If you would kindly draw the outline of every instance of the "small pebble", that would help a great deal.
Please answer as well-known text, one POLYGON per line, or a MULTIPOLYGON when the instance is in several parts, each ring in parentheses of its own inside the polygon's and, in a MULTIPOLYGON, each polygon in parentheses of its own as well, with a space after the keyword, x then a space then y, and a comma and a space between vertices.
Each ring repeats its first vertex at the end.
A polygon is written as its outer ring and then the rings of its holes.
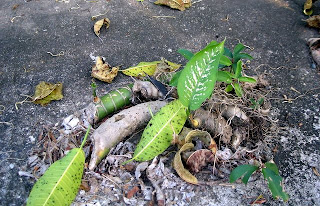
POLYGON ((14 168, 14 164, 10 164, 9 166, 11 170, 12 169, 14 168))

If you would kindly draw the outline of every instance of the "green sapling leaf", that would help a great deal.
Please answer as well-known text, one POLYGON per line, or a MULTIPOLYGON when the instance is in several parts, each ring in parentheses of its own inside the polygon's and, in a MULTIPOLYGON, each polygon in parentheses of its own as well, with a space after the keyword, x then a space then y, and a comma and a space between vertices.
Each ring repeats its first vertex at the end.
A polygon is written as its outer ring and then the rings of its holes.
POLYGON ((223 71, 218 71, 217 77, 217 81, 222 82, 224 82, 228 84, 232 83, 232 77, 229 72, 223 71))
POLYGON ((194 55, 191 51, 184 49, 179 49, 177 52, 182 55, 182 56, 188 60, 190 60, 194 55))
POLYGON ((279 172, 278 168, 276 164, 271 162, 266 162, 268 163, 265 163, 266 168, 267 168, 273 171, 276 175, 280 175, 279 172))
POLYGON ((242 69, 242 62, 240 59, 237 63, 237 66, 235 71, 235 75, 234 75, 237 80, 241 75, 242 69))
POLYGON ((233 83, 232 85, 234 89, 236 94, 238 97, 242 97, 243 95, 243 91, 240 85, 238 84, 240 83, 233 83))
POLYGON ((225 89, 226 92, 228 93, 232 91, 233 90, 233 86, 230 84, 231 85, 227 85, 227 87, 225 89))
POLYGON ((237 79, 241 82, 256 83, 256 80, 254 78, 250 77, 240 77, 237 79))
POLYGON ((251 165, 241 165, 237 167, 231 172, 229 179, 230 179, 230 183, 232 183, 236 181, 236 180, 242 177, 242 182, 246 185, 250 177, 253 173, 259 169, 259 167, 251 165))
POLYGON ((236 45, 233 51, 233 56, 236 56, 246 47, 242 44, 240 43, 236 45))
POLYGON ((263 168, 262 171, 264 177, 267 181, 268 182, 268 186, 271 192, 274 199, 282 198, 285 202, 289 200, 289 196, 284 190, 282 183, 282 177, 277 174, 278 173, 278 169, 276 168, 275 164, 271 163, 269 164, 265 163, 269 166, 267 168, 263 168))
POLYGON ((178 81, 182 71, 181 69, 180 71, 176 72, 170 81, 169 85, 171 86, 175 86, 175 88, 178 84, 178 81))

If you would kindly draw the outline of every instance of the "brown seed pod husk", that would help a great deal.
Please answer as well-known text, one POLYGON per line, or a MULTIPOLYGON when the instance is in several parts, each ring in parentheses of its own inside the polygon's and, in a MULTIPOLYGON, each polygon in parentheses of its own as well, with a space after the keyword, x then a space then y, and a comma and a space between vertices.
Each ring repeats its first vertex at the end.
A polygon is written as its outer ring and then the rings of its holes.
POLYGON ((176 171, 181 178, 187 182, 191 183, 192 184, 198 184, 198 182, 197 178, 190 173, 184 166, 181 159, 181 152, 194 148, 194 145, 191 143, 185 143, 181 148, 175 155, 173 162, 173 166, 176 171))

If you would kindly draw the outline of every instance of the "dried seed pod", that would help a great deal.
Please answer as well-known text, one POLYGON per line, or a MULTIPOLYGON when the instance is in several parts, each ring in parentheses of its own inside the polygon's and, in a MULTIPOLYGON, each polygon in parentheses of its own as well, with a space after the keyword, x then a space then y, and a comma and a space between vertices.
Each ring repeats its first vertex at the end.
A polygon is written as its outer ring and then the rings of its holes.
POLYGON ((181 178, 187 182, 191 183, 192 184, 198 184, 198 182, 197 178, 190 173, 184 166, 181 159, 181 152, 194 148, 194 145, 191 143, 187 143, 182 146, 182 147, 176 154, 173 161, 173 166, 176 171, 181 178))

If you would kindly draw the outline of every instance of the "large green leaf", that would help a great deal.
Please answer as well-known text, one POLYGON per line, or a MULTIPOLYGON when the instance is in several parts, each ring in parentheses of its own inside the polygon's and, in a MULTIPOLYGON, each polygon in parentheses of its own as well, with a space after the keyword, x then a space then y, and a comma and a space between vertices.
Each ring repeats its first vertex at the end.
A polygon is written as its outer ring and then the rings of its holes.
POLYGON ((220 59, 223 53, 224 41, 219 44, 213 44, 212 46, 208 46, 204 49, 200 51, 192 57, 190 61, 187 63, 180 76, 177 88, 178 92, 179 98, 183 105, 190 108, 191 110, 195 110, 199 108, 204 101, 212 94, 215 84, 217 77, 218 67, 220 59))
POLYGON ((268 168, 263 168, 262 171, 264 177, 268 182, 268 186, 272 194, 273 198, 278 199, 279 197, 283 199, 284 201, 288 201, 289 200, 289 196, 284 190, 282 186, 282 177, 277 174, 278 170, 274 165, 269 165, 270 169, 267 167, 268 168))
POLYGON ((236 181, 238 179, 242 177, 242 182, 245 184, 247 184, 248 181, 253 172, 254 172, 259 169, 259 167, 251 165, 240 165, 233 170, 230 175, 230 183, 232 183, 236 181))
POLYGON ((27 205, 34 206, 44 206, 69 205, 72 203, 78 192, 82 177, 85 159, 85 155, 82 149, 85 143, 90 130, 90 126, 87 130, 86 134, 80 148, 75 148, 70 151, 66 156, 52 164, 35 184, 30 192, 29 197, 27 201, 27 205))
POLYGON ((132 160, 142 161, 146 161, 152 159, 156 156, 160 154, 167 149, 170 145, 173 138, 173 134, 179 134, 185 123, 187 119, 186 107, 178 100, 175 100, 163 107, 161 109, 149 122, 142 135, 140 142, 139 142, 135 151, 132 160))
POLYGON ((85 155, 82 149, 78 148, 74 148, 63 158, 53 163, 43 175, 35 184, 28 198, 27 205, 34 206, 39 205, 70 205, 76 196, 80 185, 83 172, 84 163, 85 159, 85 155))

